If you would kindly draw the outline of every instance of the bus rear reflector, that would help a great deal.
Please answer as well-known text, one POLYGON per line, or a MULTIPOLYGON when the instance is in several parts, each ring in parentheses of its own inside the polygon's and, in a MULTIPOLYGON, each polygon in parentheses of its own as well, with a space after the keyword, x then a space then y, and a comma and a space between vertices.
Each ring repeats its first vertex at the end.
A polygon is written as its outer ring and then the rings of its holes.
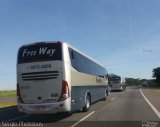
POLYGON ((17 100, 18 102, 23 103, 23 100, 21 96, 20 91, 19 84, 17 84, 17 100))
POLYGON ((69 89, 67 81, 63 81, 62 84, 62 89, 61 94, 58 100, 59 101, 63 101, 69 97, 70 96, 69 93, 69 89))

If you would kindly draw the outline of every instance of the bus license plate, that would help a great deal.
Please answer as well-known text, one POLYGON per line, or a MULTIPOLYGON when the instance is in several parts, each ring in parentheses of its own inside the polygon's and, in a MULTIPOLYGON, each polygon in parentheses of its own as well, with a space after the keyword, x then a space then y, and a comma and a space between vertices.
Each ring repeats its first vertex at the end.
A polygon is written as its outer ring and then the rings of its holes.
POLYGON ((36 111, 37 110, 41 110, 45 109, 45 106, 35 106, 36 111))

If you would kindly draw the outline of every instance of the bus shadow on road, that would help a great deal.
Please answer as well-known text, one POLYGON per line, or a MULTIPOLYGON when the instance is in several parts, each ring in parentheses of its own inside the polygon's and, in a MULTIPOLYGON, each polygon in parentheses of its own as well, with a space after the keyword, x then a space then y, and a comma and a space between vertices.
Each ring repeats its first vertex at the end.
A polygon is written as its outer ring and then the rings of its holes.
POLYGON ((63 113, 49 114, 44 115, 46 114, 41 115, 43 114, 38 115, 40 114, 32 115, 26 115, 28 114, 18 112, 18 110, 16 106, 15 108, 11 109, 12 108, 8 108, 1 110, 0 111, 0 122, 4 121, 5 122, 18 122, 16 123, 23 122, 38 122, 45 123, 56 122, 64 119, 72 115, 72 114, 67 113, 63 113))
POLYGON ((21 121, 24 122, 36 122, 47 123, 56 122, 64 119, 72 115, 68 113, 55 113, 57 114, 53 114, 41 115, 36 114, 38 115, 30 115, 23 119, 21 119, 15 122, 21 121))
POLYGON ((116 93, 120 92, 124 92, 120 90, 113 90, 110 92, 116 92, 114 93, 118 92, 116 93))

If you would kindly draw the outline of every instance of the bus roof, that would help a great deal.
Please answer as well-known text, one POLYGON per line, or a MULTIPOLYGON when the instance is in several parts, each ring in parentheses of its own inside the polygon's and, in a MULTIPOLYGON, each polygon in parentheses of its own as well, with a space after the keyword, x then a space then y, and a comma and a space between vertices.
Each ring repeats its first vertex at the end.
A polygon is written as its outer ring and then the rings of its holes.
POLYGON ((92 57, 84 53, 71 45, 69 43, 63 42, 64 43, 68 45, 68 47, 69 47, 73 49, 81 54, 94 62, 99 65, 105 68, 106 67, 92 57))
POLYGON ((65 44, 69 47, 73 49, 78 52, 84 56, 88 58, 97 64, 105 68, 105 66, 100 63, 92 57, 82 52, 68 43, 69 42, 59 41, 43 41, 41 42, 36 42, 23 45, 19 48, 19 49, 26 46, 34 45, 39 44, 52 43, 60 43, 65 44))

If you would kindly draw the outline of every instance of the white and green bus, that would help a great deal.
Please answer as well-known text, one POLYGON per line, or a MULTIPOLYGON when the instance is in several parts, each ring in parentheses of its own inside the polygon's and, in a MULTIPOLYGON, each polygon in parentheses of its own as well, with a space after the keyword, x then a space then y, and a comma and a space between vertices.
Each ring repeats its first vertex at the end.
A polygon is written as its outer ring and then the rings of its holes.
POLYGON ((56 41, 51 42, 50 40, 46 42, 42 42, 34 43, 22 46, 18 51, 17 62, 17 97, 18 107, 19 111, 29 114, 44 114, 62 112, 72 112, 81 109, 88 111, 91 103, 95 102, 102 99, 106 99, 107 95, 109 94, 109 90, 107 72, 105 68, 100 64, 92 58, 88 56, 64 42, 56 41))

